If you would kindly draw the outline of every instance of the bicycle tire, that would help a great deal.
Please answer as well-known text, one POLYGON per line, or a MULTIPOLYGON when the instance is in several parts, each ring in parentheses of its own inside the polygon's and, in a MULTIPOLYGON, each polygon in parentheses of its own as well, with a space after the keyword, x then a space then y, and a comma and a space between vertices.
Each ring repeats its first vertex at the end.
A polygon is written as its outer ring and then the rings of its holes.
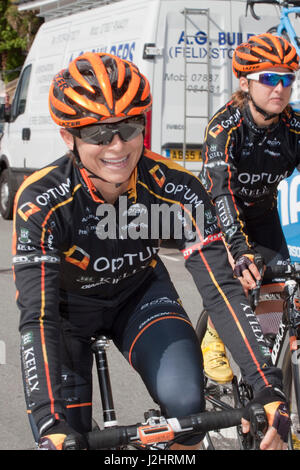
POLYGON ((197 322, 195 330, 196 332, 197 337, 201 347, 201 344, 207 328, 208 314, 206 310, 204 309, 200 314, 200 315, 197 322))
MULTIPOLYGON (((299 409, 300 403, 297 404, 297 397, 295 393, 295 385, 291 363, 292 359, 291 354, 289 343, 290 342, 286 341, 281 356, 283 358, 281 367, 283 375, 283 388, 290 408, 292 424, 292 428, 288 440, 288 447, 291 451, 295 449, 300 450, 299 430, 300 428, 300 418, 297 410, 299 409), (293 404, 296 400, 295 408, 294 409, 293 404)), ((299 360, 297 356, 297 362, 295 366, 294 373, 298 373, 298 378, 300 377, 300 373, 299 360)))
MULTIPOLYGON (((207 329, 208 313, 204 308, 198 318, 195 329, 198 340, 201 348, 202 342, 207 329)), ((233 445, 236 449, 243 450, 245 449, 242 444, 240 437, 240 431, 237 427, 235 431, 236 436, 228 438, 226 435, 224 437, 224 430, 218 433, 223 437, 223 445, 233 445), (236 442, 232 442, 233 439, 236 442), (229 444, 226 444, 228 440, 229 444)), ((224 397, 222 394, 222 388, 223 390, 223 394, 227 386, 216 384, 210 388, 207 385, 208 379, 206 379, 206 394, 212 391, 213 395, 217 395, 217 402, 221 404, 224 397)), ((207 450, 217 450, 216 447, 218 444, 216 437, 211 433, 207 433, 206 437, 207 441, 207 447, 203 447, 207 450)), ((227 387, 227 396, 226 394, 227 403, 224 403, 224 407, 229 406, 236 409, 236 404, 233 392, 232 393, 232 398, 231 398, 227 387)), ((208 401, 206 398, 206 402, 208 406, 208 401)), ((227 431, 227 433, 231 431, 227 431)))

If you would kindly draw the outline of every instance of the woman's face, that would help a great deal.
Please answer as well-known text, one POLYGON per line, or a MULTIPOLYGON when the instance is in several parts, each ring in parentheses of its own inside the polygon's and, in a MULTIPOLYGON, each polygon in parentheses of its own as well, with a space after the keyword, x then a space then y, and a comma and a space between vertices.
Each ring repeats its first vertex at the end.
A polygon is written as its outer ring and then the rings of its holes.
MULTIPOLYGON (((274 87, 262 84, 258 81, 249 79, 249 80, 245 77, 240 77, 240 83, 241 89, 246 92, 248 91, 257 105, 265 111, 270 114, 280 114, 289 102, 291 94, 291 86, 284 88, 281 81, 274 87)), ((271 69, 273 73, 274 72, 282 72, 289 73, 288 69, 280 67, 276 67, 271 69)))
MULTIPOLYGON (((121 183, 127 181, 130 177, 133 171, 137 165, 142 153, 144 138, 142 132, 138 136, 126 142, 121 139, 119 135, 115 135, 110 143, 106 145, 101 144, 97 145, 84 142, 81 138, 75 137, 76 143, 80 158, 84 167, 103 179, 108 182, 113 183, 121 183)), ((73 142, 74 137, 64 129, 61 129, 61 134, 70 149, 73 150, 73 142)), ((122 118, 112 118, 107 120, 103 123, 116 123, 122 121, 122 118)))

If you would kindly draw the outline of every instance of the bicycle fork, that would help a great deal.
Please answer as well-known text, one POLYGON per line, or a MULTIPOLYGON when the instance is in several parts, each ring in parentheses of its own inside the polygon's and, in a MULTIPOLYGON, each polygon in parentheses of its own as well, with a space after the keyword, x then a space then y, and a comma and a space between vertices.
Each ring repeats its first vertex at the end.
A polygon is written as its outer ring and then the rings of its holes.
POLYGON ((92 350, 94 354, 95 358, 99 385, 101 396, 103 415, 104 427, 111 427, 119 425, 116 418, 116 413, 114 407, 111 385, 108 364, 106 350, 109 347, 110 341, 106 336, 102 335, 97 337, 92 344, 92 350))

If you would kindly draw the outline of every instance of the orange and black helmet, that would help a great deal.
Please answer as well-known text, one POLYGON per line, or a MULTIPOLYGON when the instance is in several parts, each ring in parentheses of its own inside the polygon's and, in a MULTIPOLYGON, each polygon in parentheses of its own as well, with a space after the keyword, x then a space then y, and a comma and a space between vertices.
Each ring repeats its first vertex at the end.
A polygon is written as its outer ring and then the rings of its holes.
POLYGON ((49 99, 49 107, 51 116, 58 125, 64 127, 80 127, 96 123, 112 117, 126 117, 139 115, 145 113, 151 106, 152 100, 149 83, 134 64, 111 54, 87 52, 73 60, 66 69, 59 72, 54 78, 50 88, 49 99))
POLYGON ((273 35, 269 33, 266 33, 255 36, 251 36, 247 43, 240 44, 234 51, 232 62, 233 71, 236 77, 244 76, 250 73, 258 71, 265 70, 275 67, 283 67, 293 71, 297 71, 299 67, 299 57, 294 46, 282 37, 273 35))

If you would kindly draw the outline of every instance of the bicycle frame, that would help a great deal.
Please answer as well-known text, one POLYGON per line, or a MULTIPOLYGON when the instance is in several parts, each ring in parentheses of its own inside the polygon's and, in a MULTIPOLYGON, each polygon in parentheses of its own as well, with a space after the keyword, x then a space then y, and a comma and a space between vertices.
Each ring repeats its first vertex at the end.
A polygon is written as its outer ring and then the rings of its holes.
MULTIPOLYGON (((254 11, 254 4, 264 3, 280 7, 280 18, 278 26, 270 29, 268 32, 275 33, 279 36, 287 35, 289 40, 295 48, 298 55, 300 56, 300 40, 297 35, 291 22, 289 15, 294 14, 300 14, 300 7, 289 7, 289 1, 269 0, 247 0, 246 16, 247 14, 248 6, 250 6, 251 15, 257 20, 261 19, 254 11)), ((300 111, 300 101, 298 97, 299 93, 298 90, 296 95, 292 94, 290 104, 296 111, 300 111)), ((299 82, 299 77, 297 81, 299 82)))
POLYGON ((284 31, 286 31, 289 37, 291 42, 294 46, 296 49, 298 55, 300 56, 300 43, 298 38, 292 25, 290 20, 289 15, 294 13, 296 14, 300 14, 300 7, 293 7, 289 8, 289 7, 282 6, 280 14, 280 20, 279 24, 277 28, 277 33, 280 37, 282 35, 284 31))
MULTIPOLYGON (((126 449, 130 446, 140 450, 168 450, 179 436, 187 436, 191 434, 208 433, 209 431, 239 426, 244 411, 242 407, 234 408, 227 406, 224 411, 214 412, 203 412, 183 417, 164 418, 158 410, 150 410, 144 414, 146 422, 125 426, 118 426, 116 419, 110 382, 108 363, 106 353, 110 340, 106 336, 102 335, 93 340, 91 347, 95 357, 103 410, 104 430, 94 430, 84 435, 89 450, 109 449, 116 450, 126 449)), ((257 449, 267 429, 267 417, 262 406, 254 403, 249 409, 250 417, 250 445, 244 450, 257 449)), ((82 443, 78 440, 76 435, 71 434, 66 438, 63 450, 81 450, 82 443)))
MULTIPOLYGON (((272 347, 271 356, 273 365, 282 368, 283 362, 282 351, 286 351, 289 344, 291 356, 290 360, 294 385, 294 389, 298 416, 300 417, 300 379, 298 358, 299 346, 299 342, 298 338, 299 334, 299 315, 294 306, 294 298, 299 286, 298 282, 292 278, 285 281, 282 296, 285 302, 283 308, 283 315, 272 347)), ((278 293, 273 293, 266 295, 268 301, 268 295, 278 295, 278 293)), ((263 294, 259 300, 265 300, 263 294)))

